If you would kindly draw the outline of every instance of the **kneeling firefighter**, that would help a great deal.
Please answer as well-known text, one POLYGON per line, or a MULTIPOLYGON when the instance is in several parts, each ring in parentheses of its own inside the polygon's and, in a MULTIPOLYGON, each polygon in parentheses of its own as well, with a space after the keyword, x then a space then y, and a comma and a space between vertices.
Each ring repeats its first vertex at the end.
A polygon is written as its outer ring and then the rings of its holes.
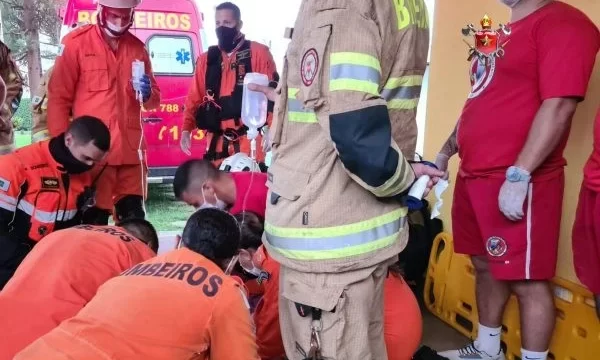
MULTIPOLYGON (((247 127, 241 123, 241 108, 244 76, 248 73, 255 72, 267 75, 273 88, 279 79, 273 58, 267 46, 247 40, 240 31, 242 24, 239 8, 234 4, 227 2, 216 7, 216 31, 220 45, 211 47, 198 58, 195 75, 186 100, 181 147, 186 154, 191 155, 191 146, 192 132, 196 129, 207 131, 207 150, 203 158, 211 161, 218 167, 225 158, 240 152, 250 154, 250 142, 246 135, 247 127)), ((269 103, 267 126, 263 127, 257 140, 259 144, 263 141, 263 147, 259 146, 256 152, 256 159, 263 169, 267 142, 265 134, 271 119, 273 103, 269 103)))
POLYGON ((8 282, 21 262, 38 241, 54 231, 71 227, 81 223, 82 215, 94 199, 94 181, 90 173, 95 164, 103 160, 110 147, 110 130, 97 118, 85 116, 76 119, 72 122, 66 132, 47 141, 40 142, 23 147, 10 154, 0 157, 0 290, 8 282))

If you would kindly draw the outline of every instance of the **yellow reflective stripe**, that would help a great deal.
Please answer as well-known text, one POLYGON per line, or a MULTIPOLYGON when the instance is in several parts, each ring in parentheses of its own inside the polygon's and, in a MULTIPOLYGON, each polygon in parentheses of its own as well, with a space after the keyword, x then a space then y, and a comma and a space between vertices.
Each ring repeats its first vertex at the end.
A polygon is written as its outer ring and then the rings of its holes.
POLYGON ((395 99, 387 102, 388 109, 410 110, 417 108, 418 106, 419 99, 395 99))
MULTIPOLYGON (((411 184, 414 179, 414 173, 408 162, 403 159, 402 155, 400 155, 399 160, 399 165, 396 170, 393 176, 389 179, 382 185, 372 190, 373 194, 378 197, 387 197, 396 195, 399 189, 403 188, 402 184, 411 184)), ((395 151, 400 152, 397 148, 394 148, 395 151)))
POLYGON ((47 130, 43 130, 32 134, 32 142, 34 143, 46 140, 49 138, 50 138, 49 131, 47 130))
POLYGON ((351 79, 337 79, 335 80, 330 80, 329 87, 329 91, 355 91, 362 92, 374 95, 379 97, 378 84, 373 83, 368 81, 355 80, 351 79))
POLYGON ((359 65, 371 67, 375 69, 381 73, 381 68, 379 60, 377 58, 367 54, 354 52, 338 52, 330 54, 330 66, 345 64, 354 65, 359 65))
POLYGON ((397 77, 388 79, 387 83, 385 84, 384 89, 392 89, 400 87, 409 86, 421 86, 423 81, 423 75, 409 75, 407 76, 397 77))
POLYGON ((351 224, 330 227, 322 228, 287 228, 277 227, 265 221, 265 230, 276 236, 283 237, 315 238, 351 235, 360 232, 374 229, 375 228, 384 225, 397 219, 407 216, 408 212, 407 208, 404 207, 386 214, 359 222, 351 224))
POLYGON ((275 248, 276 251, 288 258, 302 260, 322 260, 337 259, 347 257, 355 256, 372 252, 392 245, 398 240, 399 232, 392 235, 369 243, 354 246, 350 246, 342 249, 313 251, 293 250, 286 250, 275 248))
POLYGON ((298 88, 288 88, 288 98, 291 99, 296 99, 296 96, 299 90, 298 88))
POLYGON ((317 123, 318 121, 316 114, 313 112, 295 112, 289 111, 288 114, 288 119, 290 122, 307 123, 317 123))

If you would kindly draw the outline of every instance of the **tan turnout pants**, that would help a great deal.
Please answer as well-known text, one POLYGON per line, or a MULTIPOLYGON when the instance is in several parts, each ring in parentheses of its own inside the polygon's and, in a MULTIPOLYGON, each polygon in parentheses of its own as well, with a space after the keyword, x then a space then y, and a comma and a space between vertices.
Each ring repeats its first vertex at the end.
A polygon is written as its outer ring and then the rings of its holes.
POLYGON ((336 274, 328 273, 302 273, 281 265, 279 308, 282 335, 287 357, 291 360, 300 360, 304 358, 298 346, 308 354, 310 347, 312 316, 301 317, 295 303, 322 309, 320 338, 322 355, 325 359, 342 360, 386 360, 387 356, 383 332, 383 287, 389 265, 398 259, 395 257, 389 261, 370 268, 336 274))

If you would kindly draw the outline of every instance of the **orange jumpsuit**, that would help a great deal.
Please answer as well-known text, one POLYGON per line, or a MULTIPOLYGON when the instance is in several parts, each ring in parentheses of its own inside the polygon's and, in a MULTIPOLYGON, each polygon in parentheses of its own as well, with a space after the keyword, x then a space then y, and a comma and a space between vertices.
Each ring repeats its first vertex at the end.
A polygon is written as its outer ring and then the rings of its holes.
MULTIPOLYGON (((400 276, 390 273, 384 283, 384 336, 389 360, 411 360, 421 341, 422 329, 422 319, 420 309, 417 300, 409 286, 400 276)), ((255 254, 253 259, 256 266, 269 273, 269 279, 263 282, 264 288, 264 294, 254 314, 257 342, 259 349, 259 354, 262 360, 269 360, 280 359, 285 355, 279 322, 278 304, 279 288, 279 265, 261 246, 255 254)))
MULTIPOLYGON (((189 89, 188 95, 186 100, 182 130, 193 132, 196 127, 195 115, 199 105, 203 102, 206 94, 205 80, 208 51, 199 56, 194 76, 194 80, 189 89)), ((259 43, 251 42, 250 48, 252 72, 264 74, 268 76, 270 81, 274 80, 276 72, 276 66, 268 47, 259 43)), ((232 53, 229 57, 226 52, 222 52, 222 71, 220 91, 220 97, 232 95, 236 81, 236 71, 234 66, 236 59, 236 52, 232 53)), ((263 135, 259 135, 256 140, 257 145, 256 154, 256 158, 258 162, 263 162, 265 157, 261 144, 263 135)), ((240 152, 250 155, 250 142, 245 135, 240 138, 240 152)), ((233 119, 229 119, 221 122, 221 129, 232 128, 237 128, 233 119)), ((221 137, 218 141, 216 151, 222 151, 223 142, 221 137)), ((210 144, 213 134, 207 133, 206 142, 210 144)), ((217 165, 221 163, 223 159, 219 159, 213 162, 217 165)), ((271 114, 269 114, 267 120, 267 125, 270 125, 271 114)))
POLYGON ((88 172, 71 176, 58 169, 63 167, 53 157, 50 151, 50 141, 61 141, 61 138, 40 142, 21 148, 8 155, 0 156, 0 290, 5 285, 25 257, 38 241, 54 231, 71 227, 81 223, 78 208, 78 199, 92 182, 88 172))
MULTIPOLYGON (((132 61, 137 60, 145 62, 145 73, 150 77, 152 88, 151 96, 144 106, 144 110, 151 110, 160 104, 160 91, 152 74, 151 63, 143 42, 128 32, 120 38, 117 52, 113 51, 104 39, 99 25, 85 25, 69 33, 64 38, 48 84, 48 129, 51 136, 56 136, 67 129, 70 117, 75 118, 84 115, 92 115, 104 121, 111 133, 111 147, 107 160, 109 166, 103 171, 97 185, 97 207, 111 211, 114 204, 127 195, 145 196, 145 189, 142 185, 142 171, 144 175, 144 185, 147 172, 146 164, 142 167, 138 152, 139 144, 143 134, 140 107, 131 83, 132 75, 132 61)), ((141 147, 145 151, 145 141, 141 147)), ((98 166, 97 171, 103 168, 98 166)))
POLYGON ((118 227, 81 225, 76 227, 55 232, 44 238, 30 253, 21 264, 12 278, 0 294, 0 360, 8 360, 31 343, 57 326, 63 321, 76 315, 92 298, 103 283, 125 270, 138 263, 152 258, 155 254, 148 246, 118 227))
POLYGON ((137 265, 105 283, 98 291, 97 295, 73 318, 66 321, 19 353, 14 359, 42 360, 73 359, 100 360, 111 359, 203 360, 258 359, 254 334, 246 300, 238 283, 226 275, 217 265, 191 250, 183 247, 137 265))

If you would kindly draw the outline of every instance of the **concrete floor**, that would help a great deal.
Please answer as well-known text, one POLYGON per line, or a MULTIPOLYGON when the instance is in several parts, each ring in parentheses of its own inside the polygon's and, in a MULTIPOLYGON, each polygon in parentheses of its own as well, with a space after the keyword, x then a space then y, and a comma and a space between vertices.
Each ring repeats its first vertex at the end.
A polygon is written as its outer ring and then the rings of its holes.
MULTIPOLYGON (((467 344, 469 340, 461 334, 441 321, 422 306, 421 310, 423 317, 423 335, 422 344, 430 347, 435 350, 440 351, 459 348, 467 344)), ((162 232, 158 235, 160 240, 159 255, 170 250, 175 246, 175 238, 178 233, 176 232, 162 232)))
POLYGON ((428 346, 437 351, 442 351, 461 348, 469 342, 469 339, 464 336, 457 331, 447 325, 428 311, 428 310, 422 308, 423 322, 423 335, 422 344, 428 346))

